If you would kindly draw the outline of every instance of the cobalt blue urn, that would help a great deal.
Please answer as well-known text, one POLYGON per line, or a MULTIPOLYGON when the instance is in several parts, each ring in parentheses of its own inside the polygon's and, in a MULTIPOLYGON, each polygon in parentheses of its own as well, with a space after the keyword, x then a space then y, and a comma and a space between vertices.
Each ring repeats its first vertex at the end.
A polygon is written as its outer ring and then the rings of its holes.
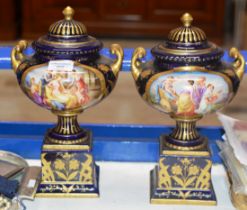
POLYGON ((26 41, 20 41, 13 49, 11 55, 12 65, 17 77, 18 82, 24 94, 36 104, 51 111, 58 116, 58 122, 55 127, 48 130, 45 136, 41 154, 42 170, 42 177, 40 186, 37 193, 38 196, 49 197, 93 197, 98 196, 99 192, 98 185, 99 169, 94 162, 94 158, 92 154, 92 132, 81 127, 77 120, 77 115, 92 106, 97 104, 110 94, 116 83, 123 59, 123 51, 120 45, 116 44, 111 45, 110 52, 115 55, 116 59, 111 59, 101 54, 101 50, 103 46, 102 42, 92 36, 88 35, 86 27, 80 22, 73 19, 74 11, 71 7, 66 7, 63 11, 64 19, 56 22, 51 25, 48 33, 32 43, 32 47, 35 53, 31 56, 25 56, 24 51, 28 45, 26 41))
POLYGON ((245 65, 245 60, 239 51, 235 48, 230 48, 230 56, 234 59, 233 63, 226 63, 221 60, 224 53, 223 49, 208 40, 203 30, 192 25, 193 18, 190 14, 186 13, 181 17, 182 26, 171 30, 166 40, 151 49, 153 59, 145 61, 146 50, 140 47, 135 50, 132 59, 132 74, 138 91, 141 97, 152 107, 162 112, 167 114, 176 121, 176 126, 171 133, 165 134, 160 136, 160 152, 159 163, 151 173, 151 192, 150 199, 151 203, 182 204, 216 205, 216 198, 211 180, 211 168, 212 164, 210 148, 208 146, 208 139, 204 136, 200 135, 196 128, 196 122, 205 115, 216 111, 227 105, 235 96, 244 73, 245 65))

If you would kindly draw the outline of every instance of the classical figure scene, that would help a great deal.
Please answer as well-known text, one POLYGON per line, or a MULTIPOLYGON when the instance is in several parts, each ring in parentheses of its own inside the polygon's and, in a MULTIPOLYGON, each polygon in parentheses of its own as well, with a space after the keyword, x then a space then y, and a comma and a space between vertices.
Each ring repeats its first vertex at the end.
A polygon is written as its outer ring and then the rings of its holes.
POLYGON ((160 106, 162 111, 176 113, 176 115, 184 115, 188 116, 196 114, 205 114, 217 110, 223 106, 229 97, 229 89, 228 85, 223 78, 217 75, 210 75, 205 73, 195 72, 191 76, 180 73, 176 73, 162 76, 156 80, 152 83, 150 95, 151 97, 151 102, 156 104, 160 106))
POLYGON ((93 72, 87 71, 79 71, 73 70, 73 73, 69 72, 63 72, 48 70, 44 71, 40 71, 38 69, 31 72, 26 76, 25 81, 25 85, 28 89, 28 96, 32 98, 36 103, 49 109, 58 110, 69 110, 82 107, 83 106, 87 106, 92 100, 96 99, 100 99, 101 93, 101 85, 99 80, 93 72))

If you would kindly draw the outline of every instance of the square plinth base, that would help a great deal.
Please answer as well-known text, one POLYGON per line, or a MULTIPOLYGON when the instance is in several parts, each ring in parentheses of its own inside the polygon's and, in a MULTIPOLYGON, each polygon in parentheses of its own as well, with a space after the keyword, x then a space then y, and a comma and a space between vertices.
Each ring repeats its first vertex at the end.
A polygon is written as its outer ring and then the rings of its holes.
POLYGON ((80 145, 68 145, 44 144, 42 148, 41 157, 42 169, 41 182, 38 188, 36 196, 39 197, 99 197, 99 167, 95 164, 93 155, 91 151, 91 135, 89 135, 88 144, 83 143, 80 145))
MULTIPOLYGON (((211 172, 212 162, 210 153, 208 150, 207 146, 197 151, 187 151, 183 152, 168 148, 161 142, 159 162, 158 166, 156 166, 154 170, 151 171, 150 190, 150 202, 153 204, 184 204, 207 205, 217 205, 216 198, 211 179, 211 172)), ((164 140, 164 137, 161 137, 162 141, 164 140)))
POLYGON ((51 183, 41 182, 38 188, 36 195, 36 197, 45 197, 43 198, 50 197, 59 198, 59 197, 63 198, 64 197, 72 197, 77 198, 75 197, 82 198, 95 198, 99 197, 99 177, 100 171, 99 166, 95 165, 95 179, 93 184, 88 184, 77 182, 73 182, 70 183, 66 182, 57 182, 51 183))
POLYGON ((156 166, 150 173, 150 195, 151 193, 150 199, 150 203, 153 204, 171 204, 180 205, 178 204, 187 205, 217 205, 215 193, 212 184, 210 189, 206 191, 194 190, 186 190, 163 188, 159 188, 157 182, 158 184, 158 166, 156 166), (187 196, 189 194, 198 194, 199 196, 198 198, 194 197, 186 198, 186 194, 187 196), (202 198, 205 197, 206 199, 202 198))

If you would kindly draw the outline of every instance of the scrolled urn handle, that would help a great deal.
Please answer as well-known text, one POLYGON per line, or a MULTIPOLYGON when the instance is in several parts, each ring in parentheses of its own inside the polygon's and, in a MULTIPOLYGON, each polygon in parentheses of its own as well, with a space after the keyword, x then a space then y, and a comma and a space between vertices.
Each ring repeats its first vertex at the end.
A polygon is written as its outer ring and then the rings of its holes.
POLYGON ((235 59, 233 63, 233 66, 236 73, 239 79, 240 80, 241 80, 244 74, 245 68, 245 60, 243 56, 239 51, 238 49, 233 47, 233 48, 230 49, 229 55, 233 58, 235 59))
POLYGON ((123 55, 124 55, 122 47, 118 44, 112 44, 110 48, 110 50, 111 54, 115 54, 117 57, 116 61, 112 64, 111 63, 111 68, 115 76, 117 76, 121 68, 122 63, 123 59, 123 55))
POLYGON ((19 66, 23 60, 24 60, 25 56, 23 53, 23 51, 27 48, 28 44, 27 41, 23 40, 19 41, 17 45, 12 49, 11 56, 11 61, 13 69, 15 72, 15 74, 18 70, 19 66))
POLYGON ((135 81, 137 80, 142 71, 141 67, 141 63, 140 59, 144 57, 146 55, 146 51, 143 47, 140 47, 136 48, 133 54, 131 62, 132 71, 132 75, 135 81))

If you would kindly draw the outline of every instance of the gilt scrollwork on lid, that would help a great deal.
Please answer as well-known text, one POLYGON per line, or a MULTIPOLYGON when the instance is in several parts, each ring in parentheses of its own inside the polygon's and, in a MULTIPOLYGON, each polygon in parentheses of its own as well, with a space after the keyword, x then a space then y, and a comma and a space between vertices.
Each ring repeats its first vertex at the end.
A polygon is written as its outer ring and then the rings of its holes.
POLYGON ((185 13, 181 18, 181 20, 183 24, 184 25, 173 30, 169 32, 168 39, 170 41, 186 43, 192 43, 205 41, 207 38, 205 33, 204 32, 204 31, 197 27, 192 26, 191 23, 193 22, 193 18, 189 13, 185 13))
POLYGON ((190 63, 192 65, 196 65, 203 66, 217 62, 219 62, 224 53, 222 49, 215 44, 207 40, 206 35, 203 30, 199 28, 192 25, 193 17, 188 13, 184 13, 180 19, 184 25, 171 30, 168 35, 166 40, 152 48, 151 52, 156 59, 160 63, 168 64, 174 63, 179 66, 190 63))
POLYGON ((73 20, 74 10, 74 9, 68 6, 64 10, 63 9, 64 19, 56 22, 51 25, 49 29, 49 33, 50 35, 59 36, 68 36, 81 35, 85 35, 87 34, 87 30, 86 28, 81 22, 73 20))
POLYGON ((63 10, 64 19, 51 24, 48 33, 32 43, 32 46, 36 53, 37 57, 44 62, 48 61, 52 59, 71 59, 76 60, 80 62, 89 60, 93 57, 97 57, 99 52, 103 46, 102 42, 94 37, 89 35, 86 28, 83 23, 80 22, 73 19, 74 13, 74 9, 68 6, 63 10))

